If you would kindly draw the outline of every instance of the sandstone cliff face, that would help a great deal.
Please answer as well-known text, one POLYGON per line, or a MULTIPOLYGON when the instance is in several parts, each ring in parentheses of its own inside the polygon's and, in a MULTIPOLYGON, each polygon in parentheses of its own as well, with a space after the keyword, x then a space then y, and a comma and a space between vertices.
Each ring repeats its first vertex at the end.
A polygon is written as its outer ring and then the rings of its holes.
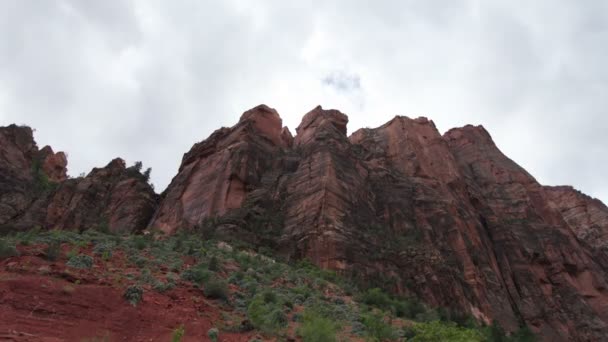
POLYGON ((600 340, 606 335, 608 318, 608 294, 606 290, 605 265, 598 264, 591 256, 591 252, 578 241, 558 211, 553 209, 544 188, 520 167, 501 153, 491 140, 489 134, 481 127, 467 126, 447 132, 445 137, 465 177, 470 198, 489 237, 498 263, 499 276, 505 284, 510 301, 520 317, 548 340, 600 340))
POLYGON ((34 141, 31 127, 11 125, 7 127, 0 127, 0 226, 18 218, 25 214, 27 210, 44 192, 51 182, 56 182, 65 180, 67 160, 63 152, 54 153, 48 145, 40 151, 34 141))
POLYGON ((58 229, 83 230, 91 228, 101 228, 116 232, 132 232, 144 229, 147 225, 156 208, 156 195, 151 187, 142 177, 137 170, 126 168, 125 163, 122 159, 115 159, 103 168, 94 168, 85 178, 71 179, 60 184, 55 192, 51 195, 45 209, 43 221, 48 229, 58 229))
POLYGON ((555 187, 545 186, 544 188, 550 200, 550 206, 559 211, 562 216, 579 240, 583 241, 602 253, 608 253, 608 207, 603 203, 597 199, 592 198, 569 186, 561 186, 555 187))
POLYGON ((288 258, 308 258, 320 266, 337 270, 374 286, 382 286, 398 293, 419 296, 432 305, 447 306, 468 312, 488 323, 495 319, 510 331, 525 323, 549 340, 600 340, 608 331, 606 280, 606 265, 594 258, 593 253, 573 232, 580 222, 601 221, 601 210, 584 219, 581 214, 564 216, 550 193, 524 170, 501 153, 483 128, 470 126, 452 130, 442 136, 429 119, 397 117, 378 128, 360 130, 347 137, 347 116, 335 110, 314 109, 304 116, 294 138, 283 128, 278 113, 265 106, 259 106, 245 113, 237 125, 219 130, 185 155, 179 172, 163 195, 161 206, 150 226, 171 232, 181 228, 205 227, 223 238, 236 237, 275 248, 288 258))
POLYGON ((167 189, 162 195, 162 202, 150 225, 170 233, 179 228, 187 229, 200 225, 205 219, 225 214, 228 210, 239 208, 254 185, 260 182, 262 174, 273 166, 274 160, 281 150, 291 144, 289 132, 282 129, 282 120, 274 109, 261 105, 244 113, 238 124, 231 128, 223 128, 216 131, 205 141, 194 145, 192 149, 184 155, 179 171, 167 189))
POLYGON ((0 128, 0 225, 28 226, 37 223, 46 228, 83 229, 104 225, 115 231, 137 231, 146 226, 171 233, 181 229, 197 229, 213 238, 245 240, 261 247, 270 247, 288 259, 308 258, 321 267, 333 269, 370 286, 380 286, 400 294, 418 296, 430 305, 447 307, 469 313, 488 324, 495 320, 510 331, 525 323, 548 341, 601 341, 608 333, 608 208, 603 204, 567 187, 545 187, 499 150, 483 127, 467 126, 450 130, 442 136, 430 119, 397 117, 377 128, 359 130, 347 137, 348 116, 338 111, 317 107, 304 116, 293 137, 275 110, 263 104, 244 113, 234 127, 218 129, 207 139, 194 145, 183 157, 178 173, 157 201, 157 196, 137 171, 126 167, 120 158, 80 179, 66 179, 66 156, 46 148, 38 150, 27 128, 0 128), (57 185, 41 191, 35 186, 41 176, 57 185))
POLYGON ((12 125, 7 127, 0 127, 0 229, 4 231, 30 229, 37 226, 48 229, 60 229, 81 230, 98 227, 115 231, 132 231, 144 229, 155 210, 157 199, 153 190, 138 171, 126 168, 123 161, 119 159, 113 161, 104 168, 94 170, 85 178, 67 179, 67 158, 63 152, 54 153, 51 147, 47 146, 39 150, 35 142, 30 128, 12 125))

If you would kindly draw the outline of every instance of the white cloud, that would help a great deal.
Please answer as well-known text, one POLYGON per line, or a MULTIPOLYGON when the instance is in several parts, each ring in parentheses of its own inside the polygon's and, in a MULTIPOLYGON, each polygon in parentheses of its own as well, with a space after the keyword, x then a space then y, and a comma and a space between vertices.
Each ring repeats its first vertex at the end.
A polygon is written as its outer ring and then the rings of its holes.
POLYGON ((608 3, 601 1, 439 1, 358 1, 312 2, 258 1, 93 1, 34 2, 11 0, 0 3, 0 124, 26 123, 36 128, 39 142, 70 153, 70 173, 75 175, 119 156, 154 167, 152 177, 160 191, 176 172, 183 153, 218 127, 234 124, 242 112, 262 102, 276 108, 293 130, 303 114, 318 104, 342 110, 350 116, 349 132, 363 126, 379 126, 397 114, 431 117, 442 131, 469 123, 485 125, 503 151, 535 175, 540 182, 551 184, 572 184, 590 194, 608 201, 608 159, 604 151, 608 145, 606 109, 608 105, 608 69, 604 66, 608 49, 608 3))

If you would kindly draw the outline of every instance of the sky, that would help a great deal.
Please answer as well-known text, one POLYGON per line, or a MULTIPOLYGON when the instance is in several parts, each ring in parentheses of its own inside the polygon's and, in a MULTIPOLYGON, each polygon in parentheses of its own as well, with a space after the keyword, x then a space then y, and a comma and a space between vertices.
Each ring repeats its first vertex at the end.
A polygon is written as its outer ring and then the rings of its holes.
POLYGON ((76 176, 120 156, 130 164, 139 160, 152 169, 152 180, 161 192, 176 173, 183 154, 221 126, 233 126, 244 111, 264 102, 278 111, 293 133, 302 116, 317 105, 341 110, 349 116, 349 133, 361 127, 377 127, 396 115, 425 116, 433 120, 441 132, 467 124, 484 125, 501 150, 546 185, 569 184, 608 203, 608 66, 608 1, 537 0, 533 1, 448 0, 344 1, 162 0, 59 0, 55 1, 5 0, 0 2, 0 126, 14 123, 32 126, 39 146, 49 145, 68 154, 70 176, 76 176))

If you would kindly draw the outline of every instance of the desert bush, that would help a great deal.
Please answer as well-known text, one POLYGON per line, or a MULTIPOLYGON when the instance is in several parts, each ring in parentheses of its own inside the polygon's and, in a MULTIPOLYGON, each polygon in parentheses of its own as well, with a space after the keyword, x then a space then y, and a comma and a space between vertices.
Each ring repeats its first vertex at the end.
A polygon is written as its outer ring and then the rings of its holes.
POLYGON ((370 312, 369 313, 363 314, 361 318, 362 322, 365 327, 366 334, 369 339, 373 341, 380 341, 391 340, 395 339, 396 335, 391 325, 385 322, 382 314, 370 312))
POLYGON ((211 277, 206 281, 204 281, 203 288, 204 294, 209 298, 216 299, 220 299, 227 300, 229 295, 228 290, 228 285, 226 281, 222 279, 218 278, 214 276, 215 277, 211 277))
POLYGON ((105 260, 109 259, 112 255, 113 250, 115 247, 113 243, 105 242, 99 242, 101 243, 97 243, 93 249, 93 254, 99 256, 104 257, 105 260))
POLYGON ((215 342, 217 341, 219 336, 219 332, 217 328, 211 328, 210 330, 209 328, 207 335, 211 341, 215 342))
POLYGON ((419 342, 444 341, 465 342, 485 341, 486 339, 480 331, 456 326, 456 324, 437 321, 422 323, 418 323, 413 326, 412 329, 415 335, 410 341, 419 342))
POLYGON ((4 239, 0 239, 0 260, 19 255, 19 253, 15 246, 15 245, 4 239))
POLYGON ((363 293, 360 297, 359 301, 367 305, 374 306, 383 310, 388 310, 391 308, 392 302, 391 298, 379 288, 372 288, 363 293))
POLYGON ((303 316, 303 321, 301 326, 298 330, 298 334, 302 337, 302 342, 336 342, 337 340, 336 336, 337 328, 335 324, 329 319, 313 311, 307 310, 303 316))
POLYGON ((159 280, 155 280, 152 287, 153 287, 154 290, 160 293, 163 293, 174 288, 175 287, 175 283, 170 281, 164 282, 159 280))
POLYGON ((220 270, 220 263, 217 257, 215 255, 211 257, 209 261, 208 268, 211 272, 212 271, 216 272, 220 270))
POLYGON ((206 281, 211 277, 212 273, 206 269, 206 268, 202 263, 197 265, 189 268, 185 270, 181 273, 181 278, 185 280, 193 282, 197 284, 200 284, 206 281))
POLYGON ((84 269, 88 269, 92 267, 93 263, 93 258, 87 255, 81 254, 74 256, 70 258, 66 264, 67 266, 75 268, 84 269))
POLYGON ((124 293, 123 296, 131 305, 136 306, 143 298, 143 290, 140 286, 134 285, 128 287, 127 288, 124 293))
POLYGON ((253 298, 248 307, 247 314, 252 324, 263 332, 270 334, 273 334, 286 327, 288 322, 286 316, 282 310, 282 305, 279 301, 276 296, 265 294, 258 294, 253 298))

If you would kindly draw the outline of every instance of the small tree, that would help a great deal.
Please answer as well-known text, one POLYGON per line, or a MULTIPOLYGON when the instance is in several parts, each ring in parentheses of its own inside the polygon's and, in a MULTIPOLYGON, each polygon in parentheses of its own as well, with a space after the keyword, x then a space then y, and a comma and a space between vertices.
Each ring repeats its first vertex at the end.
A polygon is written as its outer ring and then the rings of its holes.
POLYGON ((142 175, 143 175, 145 181, 148 182, 149 182, 151 174, 152 168, 150 167, 148 167, 144 172, 142 175))

